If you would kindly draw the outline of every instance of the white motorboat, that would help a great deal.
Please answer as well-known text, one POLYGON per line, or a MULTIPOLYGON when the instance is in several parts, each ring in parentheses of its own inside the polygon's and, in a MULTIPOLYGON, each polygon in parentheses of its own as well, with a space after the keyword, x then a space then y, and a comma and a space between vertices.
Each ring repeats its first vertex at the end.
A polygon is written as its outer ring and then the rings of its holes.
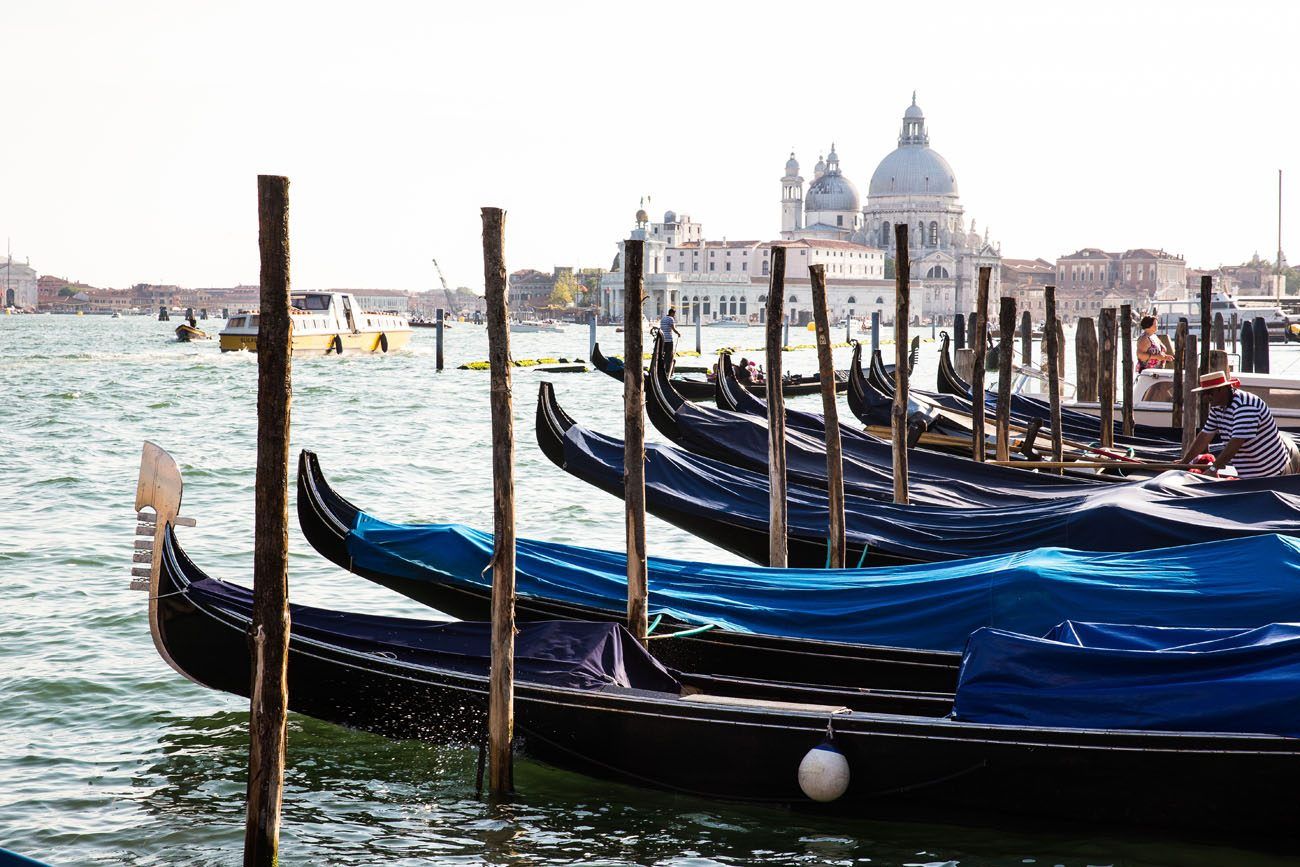
MULTIPOLYGON (((1300 379, 1293 376, 1255 373, 1233 373, 1241 382, 1241 388, 1262 398, 1272 411, 1279 429, 1300 432, 1300 379)), ((1173 369, 1152 369, 1144 371, 1137 376, 1134 383, 1134 421, 1138 424, 1167 427, 1174 426, 1172 419, 1173 369)), ((1066 404, 1072 408, 1098 416, 1100 408, 1098 401, 1066 404)), ((1115 409, 1115 417, 1120 418, 1121 408, 1118 404, 1115 409)))
MULTIPOLYGON (((1232 314, 1236 313, 1238 326, 1261 316, 1266 322, 1271 340, 1287 342, 1300 339, 1300 317, 1288 315, 1280 307, 1264 305, 1256 306, 1245 304, 1238 298, 1217 290, 1211 293, 1211 318, 1217 313, 1222 315, 1226 328, 1231 323, 1232 314)), ((1172 335, 1182 317, 1188 319, 1189 333, 1200 335, 1200 297, 1188 297, 1176 300, 1156 300, 1153 304, 1154 313, 1157 317, 1161 331, 1172 335)))
POLYGON ((739 328, 749 328, 748 322, 742 321, 733 316, 728 316, 709 322, 702 323, 704 327, 739 328))
POLYGON ((555 333, 563 333, 563 328, 561 323, 553 319, 527 320, 519 322, 512 322, 509 327, 510 331, 514 333, 538 333, 542 332, 555 333))

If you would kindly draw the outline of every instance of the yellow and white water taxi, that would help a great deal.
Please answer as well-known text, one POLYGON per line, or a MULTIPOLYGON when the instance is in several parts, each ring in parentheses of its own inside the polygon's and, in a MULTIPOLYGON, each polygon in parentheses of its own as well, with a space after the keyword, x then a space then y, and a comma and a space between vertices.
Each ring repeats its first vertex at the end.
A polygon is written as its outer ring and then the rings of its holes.
MULTIPOLYGON (((291 343, 293 353, 327 355, 348 352, 389 352, 404 348, 411 340, 412 330, 406 316, 396 313, 384 313, 361 310, 353 294, 333 292, 294 292, 291 296, 291 343)), ((220 351, 256 350, 259 315, 255 310, 232 315, 219 335, 220 351)))

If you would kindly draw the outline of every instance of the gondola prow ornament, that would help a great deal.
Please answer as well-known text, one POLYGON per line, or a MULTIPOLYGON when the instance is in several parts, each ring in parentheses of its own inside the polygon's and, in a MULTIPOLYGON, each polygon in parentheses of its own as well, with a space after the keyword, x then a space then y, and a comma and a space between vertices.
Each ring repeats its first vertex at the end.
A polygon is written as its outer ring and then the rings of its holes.
POLYGON ((846 792, 850 779, 850 771, 847 759, 834 744, 832 722, 828 720, 827 732, 823 740, 806 754, 800 763, 798 771, 799 786, 805 795, 814 801, 829 802, 836 800, 846 792))

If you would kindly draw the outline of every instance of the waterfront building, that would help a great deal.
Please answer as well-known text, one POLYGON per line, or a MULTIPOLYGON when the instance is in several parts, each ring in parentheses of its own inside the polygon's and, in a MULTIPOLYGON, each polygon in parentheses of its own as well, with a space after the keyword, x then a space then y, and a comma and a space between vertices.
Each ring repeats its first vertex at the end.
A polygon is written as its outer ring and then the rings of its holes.
POLYGON ((1154 298, 1182 298, 1186 282, 1186 263, 1182 256, 1151 248, 1133 248, 1122 253, 1108 252, 1092 246, 1058 258, 1056 263, 1058 294, 1065 299, 1092 299, 1110 292, 1135 299, 1142 306, 1154 298))
POLYGON ((38 306, 37 272, 30 265, 30 261, 23 263, 15 262, 12 256, 7 256, 5 260, 0 261, 0 307, 11 307, 21 310, 35 311, 38 306))
MULTIPOLYGON (((808 286, 807 266, 820 262, 827 266, 828 303, 833 318, 868 315, 878 309, 892 322, 894 280, 886 275, 895 247, 893 227, 903 221, 909 226, 911 311, 918 317, 940 316, 972 310, 979 266, 993 267, 991 297, 997 297, 1000 283, 1000 250, 987 236, 966 228, 954 173, 944 158, 930 148, 925 118, 914 99, 905 112, 896 149, 882 159, 871 178, 865 206, 857 187, 843 168, 835 145, 816 163, 807 190, 798 159, 792 151, 780 180, 780 241, 718 241, 705 239, 701 224, 669 210, 661 222, 652 222, 643 204, 630 237, 646 241, 644 264, 649 316, 659 316, 669 306, 676 306, 684 322, 730 316, 761 322, 772 245, 787 245, 787 297, 798 321, 810 316, 810 294, 799 295, 799 285, 808 286)), ((600 304, 606 318, 622 319, 622 242, 612 268, 602 281, 600 304)))

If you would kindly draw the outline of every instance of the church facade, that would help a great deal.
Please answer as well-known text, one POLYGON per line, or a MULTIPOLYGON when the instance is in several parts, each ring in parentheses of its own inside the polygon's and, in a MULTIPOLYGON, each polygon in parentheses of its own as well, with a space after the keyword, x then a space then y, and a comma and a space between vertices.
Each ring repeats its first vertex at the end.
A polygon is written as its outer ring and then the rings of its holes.
MULTIPOLYGON (((893 319, 894 279, 886 277, 886 259, 894 259, 896 226, 908 226, 910 307, 915 316, 938 317, 974 310, 979 267, 991 266, 990 299, 999 295, 1001 249, 976 231, 974 219, 967 227, 954 172, 945 159, 930 147, 925 118, 914 96, 904 115, 896 149, 882 159, 870 179, 866 204, 862 203, 857 187, 843 169, 835 146, 817 162, 806 190, 795 153, 791 153, 780 181, 780 241, 706 241, 701 225, 670 210, 661 222, 652 222, 643 207, 630 237, 646 240, 647 315, 657 316, 673 305, 684 322, 732 316, 757 324, 766 295, 770 249, 776 244, 787 246, 787 286, 796 320, 809 314, 809 296, 800 305, 798 284, 808 285, 807 266, 819 262, 827 265, 828 305, 834 318, 865 316, 877 310, 887 322, 893 319)), ((609 319, 622 319, 622 243, 613 268, 602 280, 602 314, 609 319)))

